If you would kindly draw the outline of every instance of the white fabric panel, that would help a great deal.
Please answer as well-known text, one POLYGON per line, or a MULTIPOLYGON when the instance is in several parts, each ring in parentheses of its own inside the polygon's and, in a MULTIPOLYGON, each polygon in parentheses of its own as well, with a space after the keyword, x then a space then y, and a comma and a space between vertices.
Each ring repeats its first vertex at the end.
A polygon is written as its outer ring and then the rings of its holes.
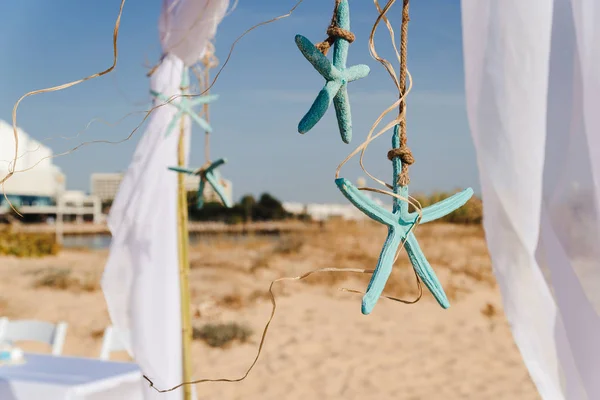
MULTIPOLYGON (((178 267, 177 220, 177 174, 168 170, 168 166, 177 165, 178 130, 165 137, 165 132, 176 111, 176 107, 165 105, 154 110, 144 134, 138 145, 111 209, 108 221, 113 238, 107 263, 102 281, 102 285, 113 324, 119 330, 131 332, 131 353, 145 374, 152 379, 158 388, 169 388, 182 382, 180 297, 178 267)), ((168 96, 180 93, 179 87, 184 66, 181 60, 169 54, 152 76, 151 88, 168 96)), ((147 387, 146 399, 182 399, 181 389, 163 395, 147 387)), ((186 117, 186 135, 189 135, 189 117, 186 117)))
POLYGON ((208 43, 215 35, 217 27, 225 15, 229 4, 229 0, 163 0, 163 11, 160 18, 159 25, 160 39, 164 52, 173 54, 183 60, 186 66, 190 66, 197 62, 203 55, 208 43))
POLYGON ((495 273, 503 295, 504 306, 517 344, 533 379, 543 399, 600 399, 600 381, 596 378, 600 372, 600 266, 598 209, 600 205, 600 55, 600 4, 593 0, 530 0, 462 0, 464 52, 468 117, 477 154, 484 205, 484 224, 495 273))

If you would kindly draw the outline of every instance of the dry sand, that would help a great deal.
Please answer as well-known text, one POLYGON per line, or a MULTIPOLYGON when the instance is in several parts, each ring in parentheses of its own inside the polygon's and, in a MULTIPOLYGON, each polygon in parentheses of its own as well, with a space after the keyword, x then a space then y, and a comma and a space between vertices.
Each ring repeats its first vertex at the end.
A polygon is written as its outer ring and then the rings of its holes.
MULTIPOLYGON (((417 237, 451 298, 452 308, 443 311, 427 292, 416 305, 406 305, 382 299, 370 316, 360 314, 360 295, 338 291, 339 286, 365 290, 368 277, 321 274, 300 282, 286 282, 277 285, 278 308, 260 360, 248 378, 240 383, 206 383, 197 387, 201 399, 403 399, 539 399, 513 340, 501 306, 501 298, 493 278, 481 228, 450 225, 419 226, 417 237)), ((271 280, 323 267, 370 268, 374 266, 386 231, 367 222, 358 224, 328 223, 326 231, 288 237, 283 239, 249 238, 243 240, 217 239, 193 248, 191 281, 196 327, 212 322, 234 322, 251 327, 253 334, 247 343, 235 342, 224 348, 213 348, 198 339, 193 343, 195 377, 237 377, 242 375, 254 357, 260 336, 271 309, 269 297, 265 293, 271 280)), ((68 250, 57 256, 38 259, 0 258, 0 314, 12 318, 31 318, 69 322, 69 327, 64 354, 96 358, 100 350, 102 331, 109 322, 99 282, 108 252, 68 250)), ((416 294, 415 283, 406 256, 402 253, 385 293, 411 299, 416 294)))

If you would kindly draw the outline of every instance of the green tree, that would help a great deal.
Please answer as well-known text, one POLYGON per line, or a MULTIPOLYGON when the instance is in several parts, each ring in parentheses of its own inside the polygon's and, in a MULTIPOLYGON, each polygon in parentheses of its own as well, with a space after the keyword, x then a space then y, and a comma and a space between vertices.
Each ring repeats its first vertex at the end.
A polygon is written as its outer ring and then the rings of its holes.
POLYGON ((246 195, 241 198, 240 204, 243 210, 244 214, 244 220, 248 223, 252 221, 253 214, 253 210, 256 205, 256 201, 254 197, 251 195, 246 195))

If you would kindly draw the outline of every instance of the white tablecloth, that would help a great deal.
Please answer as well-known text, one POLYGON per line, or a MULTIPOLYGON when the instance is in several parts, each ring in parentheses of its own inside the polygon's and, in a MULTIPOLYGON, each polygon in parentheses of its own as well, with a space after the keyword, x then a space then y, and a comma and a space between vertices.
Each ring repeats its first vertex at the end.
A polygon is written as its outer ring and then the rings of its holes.
POLYGON ((0 400, 129 400, 142 400, 142 386, 145 382, 137 365, 132 363, 102 361, 95 359, 64 357, 36 354, 25 354, 26 362, 20 365, 0 366, 0 400))

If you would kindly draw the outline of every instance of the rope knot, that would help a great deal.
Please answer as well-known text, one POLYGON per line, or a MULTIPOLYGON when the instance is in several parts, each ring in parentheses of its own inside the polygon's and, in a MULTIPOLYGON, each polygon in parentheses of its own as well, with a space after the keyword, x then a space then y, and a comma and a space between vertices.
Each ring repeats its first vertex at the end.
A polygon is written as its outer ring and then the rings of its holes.
POLYGON ((315 47, 325 55, 326 55, 331 47, 338 38, 346 40, 350 43, 355 42, 355 35, 351 32, 347 30, 341 28, 335 25, 331 25, 327 30, 328 37, 326 40, 315 45, 315 47))
POLYGON ((415 161, 411 151, 408 147, 402 145, 402 147, 389 150, 387 156, 391 162, 394 158, 399 157, 403 165, 412 165, 415 161))
POLYGON ((355 36, 353 33, 338 26, 337 19, 337 11, 339 6, 340 0, 336 0, 336 4, 334 10, 331 22, 326 32, 328 36, 326 40, 315 45, 315 47, 325 55, 326 55, 331 47, 334 43, 336 39, 343 39, 352 44, 355 40, 355 36))
POLYGON ((345 40, 351 43, 355 41, 355 35, 351 32, 347 30, 341 28, 337 26, 330 26, 327 30, 327 32, 328 36, 333 38, 335 39, 340 38, 345 40))

